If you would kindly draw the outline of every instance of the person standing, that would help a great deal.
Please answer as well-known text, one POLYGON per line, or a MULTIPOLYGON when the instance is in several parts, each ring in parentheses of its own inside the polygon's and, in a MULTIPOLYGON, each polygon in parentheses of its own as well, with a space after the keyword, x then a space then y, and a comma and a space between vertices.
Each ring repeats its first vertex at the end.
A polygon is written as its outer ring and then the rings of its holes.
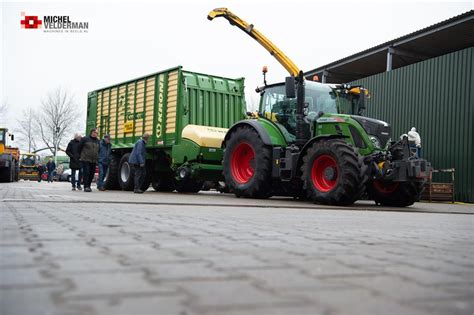
POLYGON ((99 150, 99 141, 97 137, 98 135, 97 129, 93 128, 90 132, 89 136, 83 137, 79 143, 78 148, 83 175, 83 183, 85 192, 91 192, 91 184, 94 177, 95 172, 96 164, 98 160, 99 150))
POLYGON ((98 160, 99 166, 99 174, 97 186, 99 191, 103 191, 105 190, 104 185, 104 180, 107 173, 108 167, 110 163, 111 157, 111 148, 110 137, 107 133, 100 142, 99 149, 99 156, 98 160))
POLYGON ((70 159, 71 179, 72 189, 73 191, 77 189, 82 190, 81 186, 82 170, 81 166, 79 148, 79 144, 82 138, 81 134, 76 133, 73 139, 69 142, 67 147, 66 152, 70 159), (78 178, 76 183, 76 171, 77 173, 77 178, 78 178))
POLYGON ((53 182, 53 175, 55 168, 56 170, 56 165, 52 158, 49 158, 48 163, 46 165, 46 169, 48 173, 48 183, 51 182, 53 182))
POLYGON ((42 176, 45 171, 45 169, 44 165, 40 162, 38 165, 38 182, 41 182, 42 180, 42 176))
POLYGON ((134 193, 143 193, 141 188, 145 179, 146 173, 145 169, 146 155, 146 144, 149 138, 149 134, 145 133, 140 140, 137 141, 134 146, 129 158, 129 163, 132 167, 134 172, 134 193))
POLYGON ((408 136, 409 144, 411 148, 415 148, 416 152, 416 156, 419 158, 421 158, 421 138, 415 127, 412 127, 410 131, 408 132, 408 136))

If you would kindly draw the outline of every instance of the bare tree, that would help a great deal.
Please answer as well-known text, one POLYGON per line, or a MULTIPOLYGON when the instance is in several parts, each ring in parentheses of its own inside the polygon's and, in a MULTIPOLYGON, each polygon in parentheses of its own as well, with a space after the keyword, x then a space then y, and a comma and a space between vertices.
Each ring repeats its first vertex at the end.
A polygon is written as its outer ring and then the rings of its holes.
POLYGON ((69 136, 75 129, 78 124, 77 120, 78 116, 77 106, 72 96, 68 91, 58 88, 57 89, 49 93, 43 101, 39 111, 37 114, 37 123, 40 135, 42 141, 55 157, 56 156, 58 148, 65 144, 66 139, 65 136, 69 136))
POLYGON ((36 121, 36 114, 32 108, 29 108, 22 111, 22 119, 16 119, 20 127, 17 132, 21 135, 21 141, 24 145, 28 146, 28 153, 36 149, 37 130, 36 121))

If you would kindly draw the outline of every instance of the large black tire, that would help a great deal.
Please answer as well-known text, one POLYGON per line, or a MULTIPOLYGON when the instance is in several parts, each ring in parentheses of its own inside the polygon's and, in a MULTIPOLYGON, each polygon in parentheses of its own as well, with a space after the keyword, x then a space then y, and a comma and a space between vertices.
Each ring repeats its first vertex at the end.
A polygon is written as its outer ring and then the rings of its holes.
POLYGON ((342 139, 334 139, 332 140, 322 140, 314 143, 308 150, 303 159, 302 172, 302 179, 309 198, 314 202, 329 205, 347 206, 352 204, 359 199, 362 193, 365 189, 366 173, 366 167, 363 163, 362 159, 353 147, 342 139))
POLYGON ((111 158, 110 162, 104 183, 104 188, 108 190, 117 190, 121 189, 118 178, 119 176, 119 167, 120 161, 119 156, 113 154, 111 158))
POLYGON ((12 174, 11 167, 5 167, 0 169, 0 182, 11 182, 11 178, 12 174))
POLYGON ((152 186, 155 191, 164 192, 171 192, 175 190, 175 180, 173 174, 161 173, 156 175, 152 183, 152 186))
POLYGON ((190 179, 185 179, 187 180, 176 181, 176 190, 181 193, 195 193, 199 192, 202 188, 203 186, 203 182, 190 179))
POLYGON ((226 184, 229 188, 237 197, 262 198, 267 198, 271 196, 272 192, 272 181, 271 177, 272 157, 271 147, 265 145, 258 134, 253 128, 247 127, 241 127, 232 132, 226 144, 223 163, 224 170, 223 172, 226 184))
POLYGON ((369 198, 370 199, 374 200, 377 205, 396 207, 406 207, 412 205, 419 200, 424 188, 424 182, 392 182, 386 183, 379 181, 372 181, 367 184, 367 190, 369 198))
POLYGON ((121 158, 119 163, 118 174, 118 181, 121 189, 127 191, 132 191, 134 188, 134 173, 132 169, 132 167, 128 162, 128 158, 129 160, 130 153, 125 153, 121 158))

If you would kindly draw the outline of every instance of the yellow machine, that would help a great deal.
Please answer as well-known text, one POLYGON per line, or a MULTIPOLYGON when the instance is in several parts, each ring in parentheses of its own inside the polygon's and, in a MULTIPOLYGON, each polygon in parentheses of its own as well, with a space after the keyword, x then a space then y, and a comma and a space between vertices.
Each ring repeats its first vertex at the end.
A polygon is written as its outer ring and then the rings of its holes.
POLYGON ((17 181, 19 177, 19 163, 20 153, 19 149, 7 145, 7 140, 8 136, 13 142, 14 138, 13 134, 9 134, 7 128, 0 128, 0 182, 10 182, 17 181))
MULTIPOLYGON (((228 20, 231 25, 236 26, 255 40, 269 52, 288 72, 292 77, 297 77, 301 69, 287 56, 273 43, 259 31, 255 28, 253 24, 250 24, 239 17, 226 8, 217 8, 209 12, 207 18, 212 21, 215 17, 222 17, 228 20)), ((347 92, 348 94, 359 95, 362 90, 367 97, 369 95, 368 90, 360 87, 352 87, 347 92)), ((265 66, 263 71, 264 75, 267 71, 265 66)))
POLYGON ((38 178, 38 166, 40 159, 39 155, 32 153, 23 153, 25 154, 21 154, 20 163, 19 179, 32 180, 37 180, 38 178))
POLYGON ((300 70, 292 60, 285 55, 282 51, 260 32, 254 28, 253 24, 250 24, 243 20, 226 8, 217 8, 208 13, 208 19, 212 20, 217 17, 222 17, 228 20, 231 25, 235 25, 254 39, 266 49, 291 75, 296 77, 300 70))

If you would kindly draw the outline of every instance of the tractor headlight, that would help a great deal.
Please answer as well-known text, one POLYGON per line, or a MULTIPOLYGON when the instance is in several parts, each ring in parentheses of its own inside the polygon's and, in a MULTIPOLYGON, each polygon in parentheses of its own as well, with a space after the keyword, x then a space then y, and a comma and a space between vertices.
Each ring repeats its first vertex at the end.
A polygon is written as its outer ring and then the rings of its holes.
POLYGON ((374 146, 376 147, 374 148, 381 149, 381 145, 380 141, 376 136, 370 135, 369 134, 369 138, 374 146))

